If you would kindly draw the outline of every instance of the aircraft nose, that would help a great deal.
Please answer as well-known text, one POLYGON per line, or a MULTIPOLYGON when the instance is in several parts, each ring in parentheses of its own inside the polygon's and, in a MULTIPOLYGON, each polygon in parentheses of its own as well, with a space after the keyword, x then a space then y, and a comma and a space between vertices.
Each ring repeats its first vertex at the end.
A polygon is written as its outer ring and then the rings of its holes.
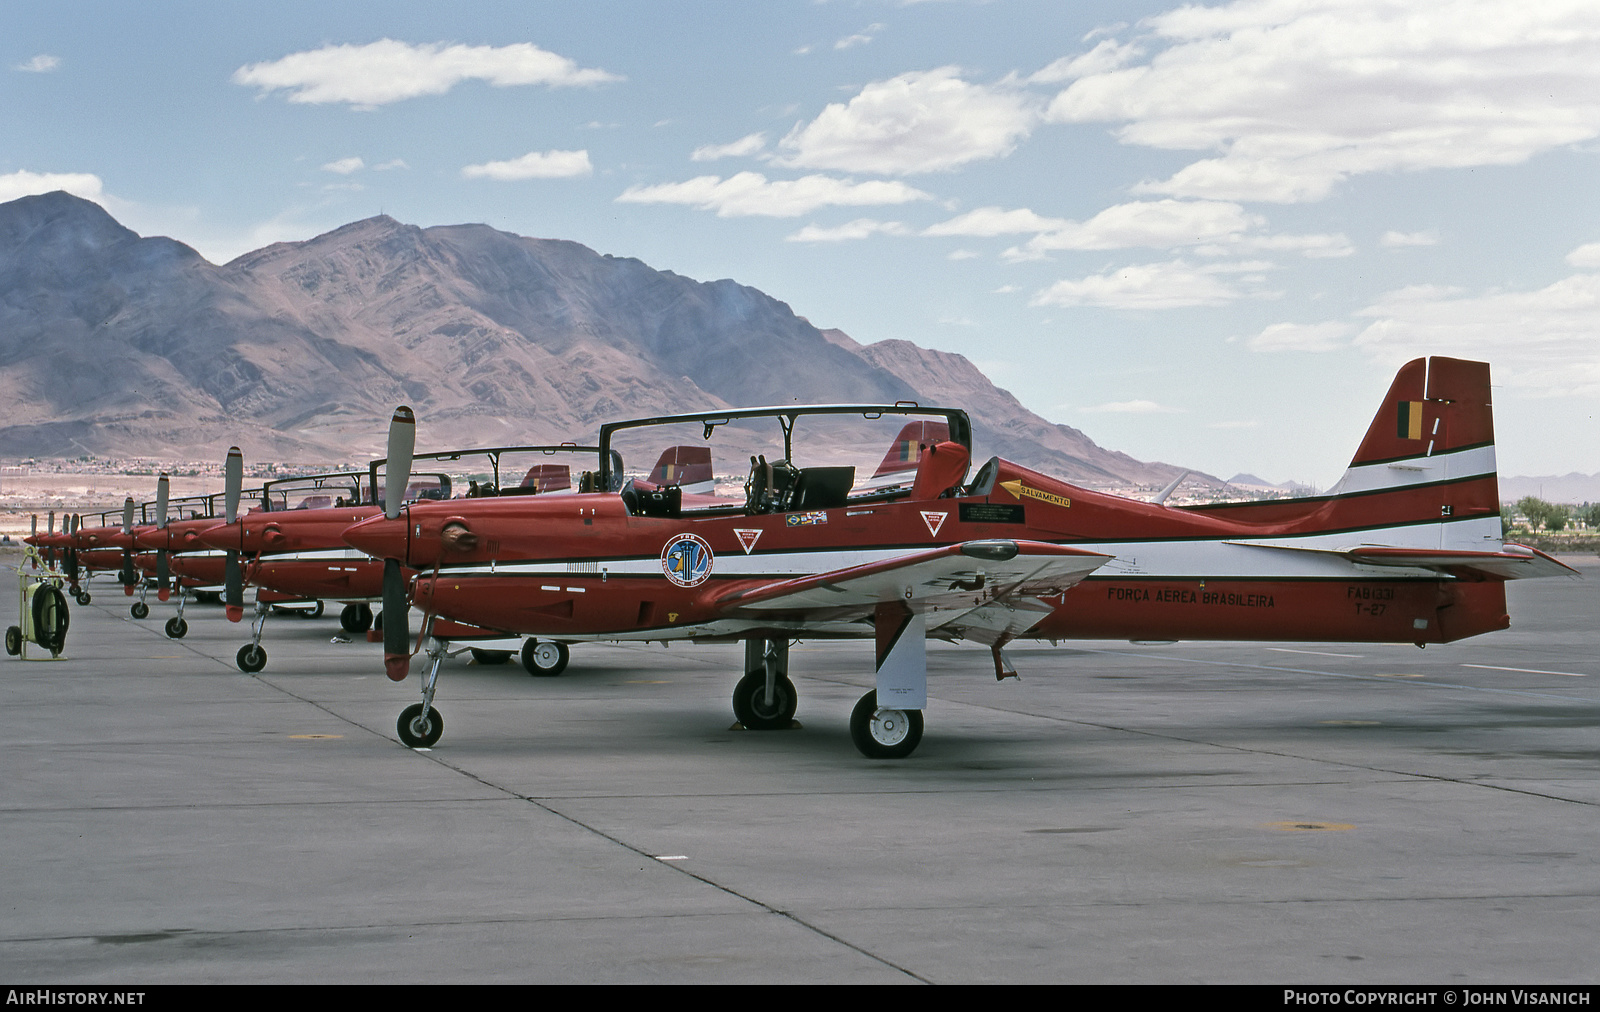
POLYGON ((154 528, 149 530, 135 533, 133 537, 133 541, 136 548, 142 551, 158 551, 168 547, 168 531, 163 528, 154 528))
POLYGON ((345 530, 343 536, 346 543, 372 557, 383 559, 391 558, 403 561, 407 558, 407 533, 408 519, 404 515, 392 521, 381 515, 356 523, 345 530))
POLYGON ((198 539, 205 545, 211 548, 221 550, 240 550, 242 546, 242 537, 243 525, 238 522, 216 525, 199 532, 198 539))

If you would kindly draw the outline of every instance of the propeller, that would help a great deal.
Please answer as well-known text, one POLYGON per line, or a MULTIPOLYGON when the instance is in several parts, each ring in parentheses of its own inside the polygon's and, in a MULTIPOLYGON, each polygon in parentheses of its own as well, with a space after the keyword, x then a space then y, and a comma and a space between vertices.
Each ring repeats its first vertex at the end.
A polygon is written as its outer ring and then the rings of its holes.
MULTIPOLYGON (((240 622, 243 617, 243 581, 238 550, 230 549, 226 552, 225 573, 225 610, 229 622, 240 622)), ((225 523, 232 524, 236 522, 243 481, 243 469, 242 452, 238 446, 229 447, 225 463, 225 523)))
MULTIPOLYGON (((167 516, 170 480, 168 474, 164 472, 158 476, 156 503, 156 526, 165 529, 168 520, 167 516)), ((158 600, 165 602, 170 596, 170 575, 167 549, 157 550, 157 578, 158 600)))
POLYGON ((133 596, 136 579, 131 542, 135 506, 134 499, 130 496, 125 499, 123 510, 123 519, 121 531, 123 537, 129 539, 128 546, 123 550, 122 565, 119 581, 123 586, 125 595, 133 596))
MULTIPOLYGON (((385 558, 383 589, 384 647, 386 672, 391 679, 402 682, 408 675, 410 654, 409 603, 401 562, 398 558, 385 558)), ((384 509, 386 520, 395 520, 400 517, 404 498, 409 482, 415 443, 415 419, 411 408, 401 405, 394 413, 388 435, 384 509)))
POLYGON ((75 537, 68 541, 65 553, 65 561, 69 582, 73 588, 77 590, 79 572, 77 550, 75 542, 75 538, 81 519, 79 515, 73 514, 70 518, 63 516, 63 530, 75 537), (67 531, 69 518, 71 530, 67 531))

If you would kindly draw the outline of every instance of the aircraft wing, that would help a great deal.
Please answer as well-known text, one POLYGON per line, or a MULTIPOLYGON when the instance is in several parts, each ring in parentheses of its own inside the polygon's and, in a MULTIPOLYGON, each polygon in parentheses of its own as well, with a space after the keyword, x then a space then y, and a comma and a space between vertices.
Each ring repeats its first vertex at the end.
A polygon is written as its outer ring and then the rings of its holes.
POLYGON ((1539 550, 1517 544, 1504 544, 1500 552, 1478 552, 1467 550, 1433 549, 1368 545, 1335 549, 1253 542, 1229 542, 1255 547, 1336 555, 1362 565, 1430 569, 1451 575, 1470 573, 1501 580, 1558 576, 1579 576, 1578 572, 1539 550))
POLYGON ((909 553, 899 558, 732 591, 716 601, 729 617, 764 617, 836 622, 870 618, 879 604, 900 601, 913 611, 926 614, 928 630, 989 643, 1015 636, 1038 623, 1052 608, 1039 599, 1061 594, 1106 562, 1112 556, 1048 543, 1025 541, 973 541, 909 553))

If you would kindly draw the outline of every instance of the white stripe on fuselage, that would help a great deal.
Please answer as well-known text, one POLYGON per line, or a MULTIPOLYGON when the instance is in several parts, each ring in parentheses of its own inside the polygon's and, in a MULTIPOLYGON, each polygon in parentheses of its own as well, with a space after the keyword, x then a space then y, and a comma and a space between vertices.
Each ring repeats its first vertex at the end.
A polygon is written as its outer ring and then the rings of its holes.
MULTIPOLYGON (((1499 514, 1446 524, 1432 522, 1350 532, 1253 539, 1243 538, 1134 542, 1056 542, 1115 557, 1096 570, 1089 578, 1260 579, 1442 578, 1433 570, 1357 564, 1332 553, 1362 546, 1498 551, 1502 545, 1499 514)), ((711 574, 718 577, 782 579, 835 571, 899 558, 937 545, 900 548, 778 552, 749 555, 726 553, 716 555, 711 574)), ((440 571, 455 576, 537 576, 568 580, 578 576, 663 576, 658 556, 590 562, 526 562, 446 566, 440 571)), ((973 560, 973 570, 982 570, 981 560, 973 560)))

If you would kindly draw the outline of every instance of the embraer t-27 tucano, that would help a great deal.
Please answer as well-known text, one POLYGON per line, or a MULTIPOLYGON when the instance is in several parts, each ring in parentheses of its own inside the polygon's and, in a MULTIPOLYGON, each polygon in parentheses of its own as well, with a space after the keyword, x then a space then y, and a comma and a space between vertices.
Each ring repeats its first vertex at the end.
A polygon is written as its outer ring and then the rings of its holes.
MULTIPOLYGON (((623 460, 654 459, 650 447, 683 443, 681 428, 755 456, 741 495, 692 496, 631 481, 616 492, 543 499, 418 504, 349 529, 350 544, 420 571, 413 598, 427 616, 561 640, 743 640, 747 670, 733 693, 734 712, 748 728, 787 727, 797 705, 786 650, 792 638, 856 637, 876 639, 877 683, 851 713, 852 739, 870 757, 908 756, 920 740, 926 696, 925 636, 989 645, 998 678, 1016 673, 1002 649, 1015 638, 1243 639, 1440 643, 1508 627, 1503 580, 1573 572, 1534 549, 1502 544, 1487 364, 1434 357, 1401 368, 1342 480, 1324 496, 1173 508, 1080 488, 996 456, 968 477, 972 429, 962 411, 908 406, 790 407, 712 412, 609 424, 601 428, 595 488, 613 487, 623 460), (907 481, 858 481, 862 447, 883 445, 869 429, 910 419, 944 425, 949 437, 922 450, 907 481)), ((432 706, 440 645, 424 638, 433 662, 423 680, 423 699, 400 716, 399 736, 414 747, 437 741, 443 724, 432 706)), ((391 676, 404 677, 406 656, 386 647, 391 676)))

